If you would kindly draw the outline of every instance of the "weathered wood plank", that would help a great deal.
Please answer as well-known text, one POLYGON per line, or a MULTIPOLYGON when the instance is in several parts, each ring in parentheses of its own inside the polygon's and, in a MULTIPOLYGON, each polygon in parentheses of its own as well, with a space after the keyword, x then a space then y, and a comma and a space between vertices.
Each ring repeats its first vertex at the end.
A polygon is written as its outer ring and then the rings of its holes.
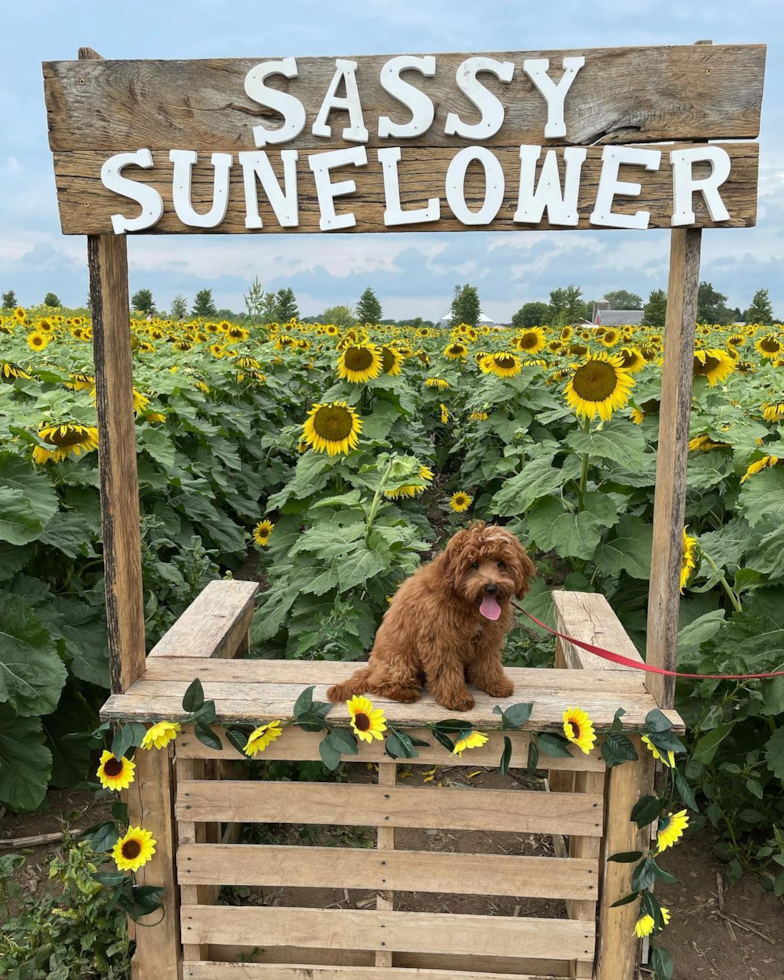
POLYGON ((560 858, 485 854, 458 854, 402 850, 386 851, 351 848, 279 846, 275 845, 208 845, 190 844, 180 847, 177 859, 179 880, 182 885, 207 884, 352 889, 524 897, 578 900, 595 904, 598 896, 598 853, 592 858, 560 858))
POLYGON ((592 924, 569 920, 422 913, 259 907, 182 906, 182 936, 185 943, 245 943, 257 946, 280 945, 308 947, 330 946, 336 948, 382 951, 420 951, 425 935, 428 949, 435 952, 481 955, 490 955, 502 948, 507 955, 559 959, 587 959, 593 956, 595 930, 592 924))
MULTIPOLYGON (((387 858, 391 862, 395 857, 395 828, 391 826, 379 825, 376 831, 377 860, 386 866, 387 858)), ((383 762, 378 765, 378 786, 383 787, 395 787, 397 780, 397 764, 393 762, 383 762)), ((394 885, 388 882, 383 882, 378 890, 376 909, 380 911, 392 911, 394 907, 394 896, 393 891, 394 885)), ((392 967, 393 963, 392 951, 383 950, 375 952, 375 963, 377 967, 392 967)))
MULTIPOLYGON (((497 767, 504 747, 504 736, 509 737, 512 743, 511 769, 526 768, 530 735, 523 732, 491 732, 487 743, 471 750, 465 761, 449 756, 444 747, 437 743, 429 729, 411 729, 409 733, 431 744, 417 747, 419 755, 412 759, 399 760, 405 767, 439 765, 443 766, 470 765, 497 767)), ((297 727, 289 727, 284 736, 268 746, 264 753, 264 760, 317 761, 321 759, 319 746, 324 734, 304 731, 297 727)), ((206 746, 195 737, 191 727, 187 725, 177 739, 176 746, 177 758, 223 759, 227 767, 227 778, 238 778, 231 775, 234 761, 243 761, 248 758, 229 742, 224 729, 215 726, 214 730, 221 739, 224 748, 217 750, 206 746)), ((583 771, 605 772, 606 767, 598 744, 588 756, 580 752, 570 758, 541 757, 538 768, 568 772, 583 771)), ((358 756, 345 757, 343 761, 359 763, 383 763, 389 760, 383 741, 369 743, 361 741, 358 756)))
MULTIPOLYGON (((580 640, 622 655, 639 663, 644 662, 604 595, 554 590, 552 594, 556 615, 556 626, 559 631, 580 640)), ((571 668, 610 672, 607 682, 619 672, 627 676, 631 673, 644 687, 646 674, 641 671, 605 660, 576 646, 559 637, 558 641, 566 666, 571 668)))
MULTIPOLYGON (((484 56, 514 63, 514 76, 508 85, 484 72, 481 82, 504 102, 507 115, 498 133, 486 140, 487 146, 541 142, 546 120, 546 103, 522 69, 524 58, 549 58, 553 79, 559 79, 563 56, 585 55, 585 66, 578 72, 564 103, 568 140, 576 144, 661 140, 754 138, 758 135, 766 49, 764 45, 718 45, 710 47, 668 46, 492 53, 484 56)), ((282 117, 250 99, 243 90, 247 71, 275 54, 242 59, 76 62, 44 62, 43 69, 51 148, 55 150, 96 149, 109 152, 146 147, 154 149, 177 147, 228 151, 255 147, 251 127, 260 123, 276 129, 282 117)), ((436 108, 433 125, 421 136, 400 142, 426 146, 460 146, 467 142, 444 134, 447 113, 456 111, 468 124, 478 121, 478 112, 455 84, 457 69, 466 58, 482 54, 437 54, 434 77, 408 72, 404 77, 432 98, 436 108)), ((346 113, 337 110, 331 114, 332 138, 313 137, 311 128, 336 68, 334 58, 297 58, 298 77, 288 80, 280 75, 269 78, 269 86, 296 95, 305 107, 307 122, 300 136, 285 146, 330 149, 340 144, 346 113)), ((380 69, 393 55, 357 56, 357 81, 371 147, 395 142, 377 137, 378 116, 387 115, 395 122, 408 122, 411 114, 380 85, 380 69)))
MULTIPOLYGON (((356 182, 356 193, 340 197, 336 203, 338 214, 354 212, 357 225, 346 232, 369 232, 473 230, 513 231, 562 229, 545 219, 532 225, 513 221, 518 205, 520 164, 518 144, 495 147, 493 151, 503 168, 505 182, 504 197, 496 217, 489 224, 465 225, 454 217, 445 199, 446 173, 453 154, 446 148, 404 147, 399 167, 400 200, 404 210, 426 207, 429 199, 441 198, 440 221, 389 227, 384 224, 385 199, 382 167, 375 152, 369 152, 366 166, 351 166, 335 171, 335 179, 350 179, 356 182)), ((242 169, 235 157, 231 171, 227 215, 219 226, 208 229, 185 226, 174 212, 172 200, 172 165, 164 151, 157 151, 154 169, 129 168, 125 176, 155 187, 165 201, 162 219, 143 234, 196 233, 234 234, 319 233, 321 213, 307 154, 301 154, 297 163, 299 225, 282 229, 260 185, 257 189, 263 229, 250 232, 245 226, 246 205, 242 169)), ((136 215, 139 206, 107 189, 100 180, 101 165, 107 160, 104 151, 82 150, 55 153, 55 171, 63 234, 113 234, 111 214, 136 215)), ((731 217, 727 222, 713 222, 701 194, 694 194, 694 210, 698 227, 747 227, 755 225, 757 207, 758 145, 754 143, 722 144, 731 157, 732 170, 719 191, 731 217)), ((643 209, 650 212, 650 228, 670 228, 673 211, 673 179, 668 157, 673 145, 649 146, 662 152, 660 169, 649 172, 640 167, 625 167, 621 174, 642 184, 641 197, 616 197, 612 211, 627 215, 643 209)), ((602 164, 602 146, 589 147, 582 169, 578 202, 579 228, 605 228, 591 223, 602 164)), ((214 171, 207 153, 202 153, 192 172, 192 204, 198 212, 209 212, 213 198, 214 171)), ((485 174, 481 165, 470 165, 465 182, 465 198, 470 210, 479 211, 485 198, 485 174)), ((274 172, 282 180, 282 167, 279 149, 267 148, 274 172)), ((708 163, 694 165, 695 177, 709 176, 712 167, 708 163)), ((563 176, 562 148, 556 148, 563 176)))
POLYGON ((259 587, 257 582, 233 580, 212 580, 202 591, 149 653, 151 658, 188 658, 193 661, 202 658, 216 658, 231 657, 244 643, 253 613, 253 603, 259 587))
MULTIPOLYGON (((662 378, 651 572, 648 606, 647 639, 647 659, 652 665, 672 670, 677 669, 677 645, 683 529, 686 499, 686 485, 696 317, 700 274, 701 231, 692 229, 676 229, 671 233, 668 297, 665 331, 665 348, 662 378)), ((674 705, 675 678, 662 675, 650 675, 647 683, 648 689, 663 709, 674 705)))
POLYGON ((184 781, 179 784, 176 811, 179 819, 187 821, 264 822, 349 826, 359 825, 443 829, 576 834, 601 836, 603 799, 601 795, 544 793, 514 790, 478 790, 471 794, 469 807, 463 790, 412 788, 320 783, 207 781, 184 781))
MULTIPOLYGON (((287 966, 272 964, 240 963, 222 963, 214 961, 198 964, 184 964, 183 980, 457 980, 453 971, 341 966, 333 967, 287 966)), ((539 974, 535 977, 507 973, 503 974, 460 970, 459 980, 554 980, 539 974)))

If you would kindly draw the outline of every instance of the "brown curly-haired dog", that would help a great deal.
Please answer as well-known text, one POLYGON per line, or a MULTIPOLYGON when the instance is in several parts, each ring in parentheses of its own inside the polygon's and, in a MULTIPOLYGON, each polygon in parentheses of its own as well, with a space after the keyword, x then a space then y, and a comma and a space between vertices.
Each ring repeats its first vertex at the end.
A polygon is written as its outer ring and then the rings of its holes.
POLYGON ((438 703, 453 711, 468 711, 475 703, 465 683, 469 682, 493 697, 504 698, 512 695, 515 686, 501 668, 502 641, 512 622, 511 597, 523 598, 535 573, 534 565, 515 536, 500 526, 478 523, 455 533, 444 552, 404 582, 395 595, 378 630, 368 663, 347 681, 329 688, 327 696, 333 703, 367 692, 401 702, 414 702, 420 697, 423 682, 438 703))

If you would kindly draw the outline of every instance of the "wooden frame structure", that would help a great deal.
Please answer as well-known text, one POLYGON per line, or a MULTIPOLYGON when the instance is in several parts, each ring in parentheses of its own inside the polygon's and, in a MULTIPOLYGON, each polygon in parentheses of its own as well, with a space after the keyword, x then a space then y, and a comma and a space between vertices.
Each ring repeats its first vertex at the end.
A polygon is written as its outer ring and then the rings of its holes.
MULTIPOLYGON (((150 829, 158 842, 157 857, 138 874, 141 881, 164 887, 166 915, 158 925, 136 929, 135 980, 448 980, 497 980, 538 976, 631 980, 636 963, 635 906, 609 907, 629 889, 630 866, 605 862, 609 854, 637 849, 642 835, 628 818, 631 807, 654 779, 650 754, 608 771, 598 753, 572 760, 548 759, 551 794, 477 790, 469 808, 452 806, 448 790, 413 791, 396 785, 397 766, 376 747, 363 746, 358 761, 378 764, 378 786, 247 783, 237 779, 230 761, 234 750, 213 753, 186 731, 168 751, 138 753, 136 779, 129 793, 129 819, 150 829), (395 828, 422 825, 554 833, 568 837, 568 856, 557 858, 418 854, 395 850, 395 828), (324 855, 317 850, 256 845, 236 849, 233 830, 242 821, 357 822, 356 809, 378 828, 376 850, 324 855), (395 892, 415 890, 539 896, 566 901, 567 918, 533 920, 395 912, 395 892), (220 884, 333 885, 376 889, 376 911, 217 907, 214 903, 220 884), (238 947, 265 947, 258 962, 235 962, 238 947)), ((120 235, 90 234, 88 244, 99 437, 99 456, 112 695, 103 710, 103 718, 146 721, 179 717, 182 692, 197 675, 216 702, 219 723, 291 715, 294 699, 304 686, 339 680, 343 665, 233 660, 246 649, 256 585, 242 582, 212 582, 146 658, 145 650, 126 238, 120 235)), ((665 668, 675 668, 691 383, 702 227, 672 229, 646 661, 665 668)), ((518 671, 517 686, 537 706, 526 727, 539 731, 557 728, 566 704, 578 702, 589 710, 599 730, 607 730, 617 707, 625 707, 624 725, 634 731, 655 705, 670 712, 675 698, 672 679, 614 667, 563 642, 557 652, 558 675, 542 670, 518 671)), ((601 596, 554 593, 560 630, 636 658, 637 652, 606 601, 601 596)), ((268 748, 266 758, 318 759, 318 736, 296 731, 268 748)), ((426 698, 415 706, 383 704, 392 722, 413 727, 437 720, 443 711, 426 698)), ((754 101, 736 100, 735 136, 754 136, 754 101)), ((480 697, 468 719, 488 731, 499 727, 489 699, 480 697)), ((501 736, 494 732, 488 745, 472 753, 471 763, 496 764, 501 736)), ((514 731, 513 766, 523 763, 529 734, 514 731)), ((442 751, 430 748, 406 764, 442 762, 442 751)), ((81 48, 80 61, 101 59, 91 48, 81 48)))

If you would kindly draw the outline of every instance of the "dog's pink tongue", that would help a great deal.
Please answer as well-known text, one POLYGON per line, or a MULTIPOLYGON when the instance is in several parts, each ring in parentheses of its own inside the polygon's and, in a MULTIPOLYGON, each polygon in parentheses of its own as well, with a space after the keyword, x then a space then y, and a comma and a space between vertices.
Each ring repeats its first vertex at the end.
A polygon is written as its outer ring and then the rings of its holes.
POLYGON ((493 621, 497 620, 501 615, 502 610, 495 597, 491 595, 485 595, 482 600, 480 607, 480 614, 486 618, 493 621))

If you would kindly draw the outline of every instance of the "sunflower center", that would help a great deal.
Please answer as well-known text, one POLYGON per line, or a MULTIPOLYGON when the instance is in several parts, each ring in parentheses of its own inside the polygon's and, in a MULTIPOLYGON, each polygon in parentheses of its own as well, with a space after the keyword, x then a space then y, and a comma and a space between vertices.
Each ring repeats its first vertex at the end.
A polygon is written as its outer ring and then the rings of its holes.
POLYGON ((113 778, 119 776, 123 770, 123 762, 114 757, 104 763, 104 772, 106 776, 113 778))
POLYGON ((774 337, 766 337, 760 342, 760 346, 767 352, 776 353, 781 348, 779 343, 774 337))
POLYGON ((694 374, 698 376, 707 376, 718 367, 720 366, 720 360, 714 356, 706 354, 704 362, 695 357, 694 362, 694 374))
POLYGON ((581 730, 578 724, 573 721, 569 721, 568 724, 570 728, 574 739, 579 739, 581 730))
POLYGON ((361 731, 366 731, 370 729, 370 719, 365 713, 356 713, 354 719, 354 723, 357 729, 361 731))
POLYGON ((514 358, 507 354, 496 355, 495 362, 498 367, 502 369, 510 369, 515 366, 515 362, 514 358))
POLYGON ((122 854, 125 859, 133 860, 139 856, 141 852, 141 844, 136 839, 132 839, 125 842, 122 846, 122 854))
POLYGON ((624 350, 620 352, 620 356, 623 367, 629 367, 635 365, 637 358, 636 352, 624 350))
POLYGON ((394 355, 390 349, 385 347, 386 348, 382 348, 382 364, 384 373, 388 373, 394 366, 396 360, 394 355))
POLYGON ((326 406, 319 409, 314 417, 313 423, 315 430, 321 438, 330 441, 341 441, 349 437, 353 430, 353 422, 351 414, 344 406, 326 406))
POLYGON ((668 816, 659 820, 658 828, 658 832, 666 831, 669 826, 670 822, 670 817, 668 816))
POLYGON ((578 368, 573 378, 572 383, 575 393, 585 401, 600 402, 610 397, 616 389, 618 382, 618 377, 614 366, 607 361, 593 360, 578 368))
POLYGON ((649 399, 641 404, 641 407, 644 412, 648 414, 658 414, 660 407, 660 403, 658 399, 649 399))
POLYGON ((344 363, 347 368, 353 371, 365 371, 373 365, 374 358, 371 350, 364 347, 350 347, 346 349, 344 356, 344 363))
POLYGON ((51 432, 43 437, 45 442, 61 447, 66 447, 82 443, 85 439, 85 434, 81 428, 76 426, 67 426, 65 433, 62 426, 59 426, 51 432))
POLYGON ((519 343, 521 348, 528 350, 534 348, 538 342, 538 337, 534 334, 524 334, 520 339, 519 343))

